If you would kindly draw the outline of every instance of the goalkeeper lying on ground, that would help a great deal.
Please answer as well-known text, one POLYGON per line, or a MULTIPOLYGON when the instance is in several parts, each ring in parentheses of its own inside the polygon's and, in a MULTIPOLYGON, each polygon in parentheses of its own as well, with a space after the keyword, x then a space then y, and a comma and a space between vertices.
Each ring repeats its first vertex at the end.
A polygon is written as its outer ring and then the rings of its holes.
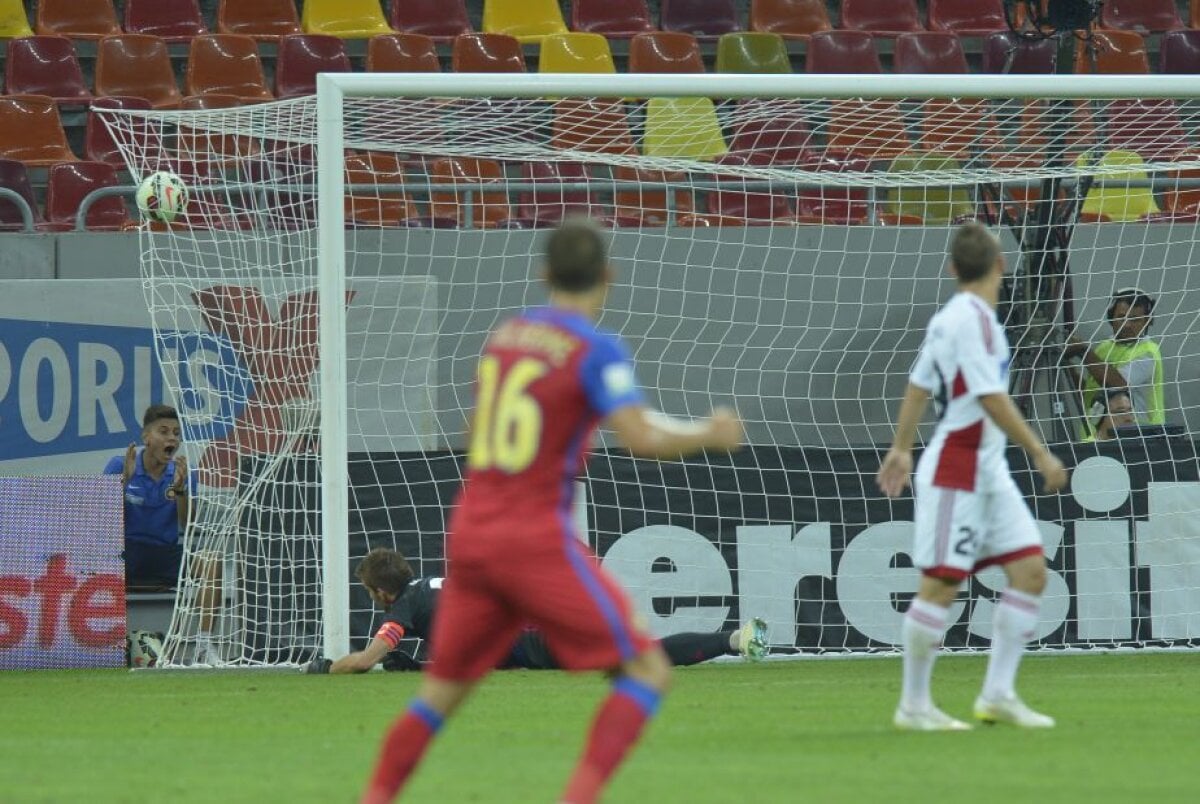
MULTIPOLYGON (((401 554, 385 548, 375 548, 361 561, 356 570, 356 575, 374 602, 387 611, 382 624, 366 648, 336 660, 316 658, 306 666, 305 673, 360 673, 368 671, 381 662, 386 670, 418 670, 420 665, 414 657, 397 648, 404 637, 427 639, 432 631, 432 622, 443 578, 416 579, 408 563, 401 554)), ((674 664, 680 666, 695 664, 724 655, 740 655, 752 661, 760 660, 767 653, 765 621, 753 617, 741 630, 717 633, 683 633, 664 637, 662 646, 674 664)), ((529 629, 520 636, 500 668, 557 669, 558 665, 539 634, 529 629)))

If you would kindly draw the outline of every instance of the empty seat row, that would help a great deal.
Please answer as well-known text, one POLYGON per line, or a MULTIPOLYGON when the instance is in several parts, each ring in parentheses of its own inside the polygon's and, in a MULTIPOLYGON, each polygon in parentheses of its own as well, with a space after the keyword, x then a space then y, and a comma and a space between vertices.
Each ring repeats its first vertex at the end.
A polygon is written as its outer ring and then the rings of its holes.
MULTIPOLYGON (((112 165, 101 162, 75 161, 53 165, 48 169, 44 213, 37 203, 26 165, 21 161, 0 158, 0 186, 13 191, 24 200, 29 210, 33 227, 40 231, 73 231, 84 199, 94 191, 105 188, 122 186, 117 169, 112 165)), ((92 230, 121 230, 134 224, 123 199, 118 195, 110 195, 98 199, 87 208, 85 226, 92 230)), ((0 231, 22 230, 24 223, 18 204, 7 198, 0 197, 0 231)))

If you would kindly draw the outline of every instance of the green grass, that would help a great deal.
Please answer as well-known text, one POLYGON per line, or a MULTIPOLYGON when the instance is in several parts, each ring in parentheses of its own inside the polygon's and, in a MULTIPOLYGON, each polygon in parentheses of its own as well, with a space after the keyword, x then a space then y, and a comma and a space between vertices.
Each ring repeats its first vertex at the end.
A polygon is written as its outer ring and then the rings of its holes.
MULTIPOLYGON (((1020 688, 1028 703, 1058 717, 1059 728, 1035 734, 997 725, 962 734, 899 734, 889 726, 898 688, 899 663, 896 659, 773 662, 703 666, 679 670, 674 691, 633 758, 615 778, 606 802, 925 802, 949 797, 974 802, 1179 802, 1195 800, 1200 712, 1200 653, 1084 656, 1030 656, 1023 665, 1020 688)), ((0 802, 353 802, 371 767, 382 732, 414 691, 418 678, 410 673, 327 678, 275 673, 46 672, 0 674, 0 802)), ((548 673, 496 673, 443 732, 408 790, 409 800, 447 802, 553 802, 575 759, 592 712, 607 686, 598 677, 548 673)), ((984 669, 984 657, 954 657, 941 660, 935 672, 935 697, 948 712, 966 718, 984 669)))

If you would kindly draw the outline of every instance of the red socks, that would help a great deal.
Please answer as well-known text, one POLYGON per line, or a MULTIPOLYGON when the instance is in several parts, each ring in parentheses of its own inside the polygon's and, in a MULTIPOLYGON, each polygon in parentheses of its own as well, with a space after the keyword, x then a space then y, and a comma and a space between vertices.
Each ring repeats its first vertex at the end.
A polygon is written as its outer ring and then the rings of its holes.
POLYGON ((595 801, 600 791, 639 737, 645 724, 656 712, 661 696, 656 690, 638 681, 625 677, 615 682, 611 693, 601 706, 592 727, 584 753, 562 797, 562 801, 571 804, 588 804, 595 801))
POLYGON ((443 717, 422 700, 414 700, 405 714, 395 721, 385 739, 382 750, 370 783, 361 800, 362 804, 384 804, 391 802, 416 767, 429 744, 442 725, 443 717))

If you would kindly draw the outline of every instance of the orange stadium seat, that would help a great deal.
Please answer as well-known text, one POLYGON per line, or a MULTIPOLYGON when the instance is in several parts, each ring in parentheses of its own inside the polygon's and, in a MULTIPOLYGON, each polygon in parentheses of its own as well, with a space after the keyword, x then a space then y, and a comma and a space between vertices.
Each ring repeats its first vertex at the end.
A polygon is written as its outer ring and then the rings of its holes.
POLYGON ((217 12, 217 29, 219 33, 247 35, 260 40, 275 40, 283 36, 302 33, 302 29, 294 0, 220 0, 217 12))
POLYGON ((61 35, 76 39, 96 39, 111 35, 122 33, 113 4, 112 0, 38 0, 36 26, 38 35, 61 35))
POLYGON ((656 30, 645 0, 573 0, 571 28, 576 31, 601 34, 610 38, 628 38, 641 33, 656 30))
POLYGON ((1160 40, 1160 72, 1166 74, 1193 74, 1200 73, 1200 30, 1182 30, 1164 33, 1160 40))
POLYGON ((0 158, 19 160, 31 166, 44 166, 60 162, 77 161, 68 143, 56 103, 52 98, 40 95, 9 95, 0 97, 0 158))
POLYGON ((403 168, 394 155, 372 152, 347 157, 345 180, 347 185, 346 210, 347 219, 353 226, 372 228, 380 227, 389 228, 419 226, 425 225, 417 205, 408 193, 400 191, 375 189, 378 184, 402 185, 406 182, 403 168), (370 189, 350 188, 350 185, 364 185, 370 189))
POLYGON ((99 42, 95 78, 96 95, 134 96, 146 98, 157 109, 177 107, 181 99, 166 43, 161 37, 142 34, 124 34, 105 38, 99 42))
POLYGON ((503 33, 514 36, 523 43, 540 43, 545 36, 567 33, 567 29, 557 0, 484 0, 482 28, 484 32, 495 33, 503 33))
POLYGON ((316 93, 316 75, 321 72, 351 72, 351 65, 344 44, 340 38, 316 34, 300 34, 281 37, 276 60, 276 97, 283 99, 316 93))
POLYGON ((304 0, 301 22, 305 33, 328 35, 351 39, 364 39, 393 31, 384 17, 378 0, 304 0))
POLYGON ((555 101, 551 146, 563 150, 575 150, 592 153, 619 154, 634 154, 636 149, 622 101, 617 100, 585 99, 572 98, 555 101))
POLYGON ((473 30, 469 19, 464 0, 391 0, 389 21, 392 27, 399 31, 426 35, 438 41, 448 41, 461 34, 469 33, 473 30))
MULTIPOLYGON (((145 98, 111 96, 97 98, 91 105, 86 121, 84 153, 88 160, 101 161, 121 167, 125 164, 118 147, 107 127, 96 113, 97 109, 115 109, 148 110, 154 107, 145 98)), ((135 133, 137 133, 138 123, 137 119, 132 119, 135 133)), ((145 126, 141 126, 142 132, 141 140, 146 138, 145 126)))
POLYGON ((185 81, 185 90, 190 95, 214 93, 235 95, 248 103, 273 100, 274 96, 268 87, 255 40, 249 36, 229 34, 197 36, 192 40, 185 81))
POLYGON ((392 33, 375 36, 368 42, 366 69, 371 72, 441 72, 441 67, 434 38, 420 34, 406 33, 392 33))
POLYGON ((1098 30, 1093 33, 1092 43, 1081 41, 1076 43, 1076 52, 1074 70, 1076 74, 1146 74, 1150 72, 1144 38, 1134 31, 1098 30))
POLYGON ((1178 13, 1175 0, 1107 0, 1101 8, 1100 24, 1105 28, 1135 31, 1144 34, 1177 30, 1184 27, 1183 22, 1178 13))
POLYGON ((484 33, 469 33, 456 37, 452 49, 452 69, 456 72, 526 72, 526 64, 520 43, 516 38, 506 34, 484 33))
POLYGON ((636 73, 701 73, 706 71, 697 39, 689 33, 657 31, 636 35, 630 42, 628 61, 628 71, 636 73))
MULTIPOLYGON (((105 162, 77 161, 54 165, 49 170, 46 194, 46 222, 42 228, 54 231, 69 231, 75 228, 82 202, 93 191, 108 187, 118 187, 122 185, 114 166, 105 162)), ((133 224, 124 201, 120 196, 106 196, 92 203, 88 209, 85 225, 88 230, 120 230, 133 224)))
POLYGON ((169 42, 178 42, 187 41, 196 36, 209 33, 196 0, 125 0, 125 29, 127 33, 139 33, 162 37, 169 42))
POLYGON ((842 0, 842 10, 841 27, 850 30, 864 31, 879 35, 890 36, 901 33, 925 30, 920 20, 915 0, 842 0))
POLYGON ((504 188, 504 175, 500 164, 491 160, 466 157, 446 157, 432 161, 429 166, 429 174, 432 184, 447 185, 447 191, 431 192, 431 216, 436 221, 444 220, 453 221, 457 226, 489 229, 508 225, 513 215, 504 188), (467 185, 495 185, 496 190, 492 191, 467 185))
POLYGON ((964 36, 986 36, 995 32, 1008 30, 1003 0, 927 0, 927 7, 930 31, 950 32, 964 36))
POLYGON ((549 35, 542 40, 539 59, 539 72, 548 73, 615 73, 616 69, 611 50, 607 39, 599 34, 572 32, 549 35))
POLYGON ((669 194, 668 189, 643 187, 653 182, 659 184, 682 180, 683 174, 638 169, 622 166, 613 169, 613 179, 617 182, 638 183, 637 189, 617 189, 615 193, 615 217, 617 226, 634 227, 650 226, 655 227, 667 225, 672 215, 679 216, 694 213, 694 200, 690 191, 681 189, 669 194))
POLYGON ((30 36, 35 33, 30 27, 24 3, 20 0, 0 0, 0 39, 6 39, 30 36))
MULTIPOLYGON (((36 226, 41 223, 41 216, 26 166, 22 161, 6 158, 0 158, 0 187, 11 190, 21 197, 29 208, 31 225, 36 226)), ((0 197, 0 231, 18 231, 24 229, 24 218, 17 203, 8 198, 0 197)))
POLYGON ((1189 5, 1189 18, 1190 24, 1193 29, 1200 29, 1200 0, 1190 0, 1189 5))
POLYGON ((687 33, 703 39, 712 39, 728 33, 743 30, 739 20, 734 0, 661 0, 660 8, 661 26, 663 30, 687 33))
MULTIPOLYGON (((1200 217, 1200 186, 1181 186, 1177 185, 1163 193, 1163 205, 1164 211, 1177 218, 1190 217, 1200 217)), ((1174 171, 1168 174, 1168 178, 1178 180, 1197 181, 1200 177, 1200 169, 1191 168, 1174 171)), ((1190 150, 1179 155, 1176 161, 1200 161, 1200 151, 1190 150)))
POLYGON ((807 38, 811 33, 833 29, 829 16, 826 0, 752 0, 750 7, 750 30, 776 34, 790 38, 807 38))
POLYGON ((81 66, 71 41, 63 36, 33 36, 9 41, 5 63, 6 83, 7 91, 12 94, 35 94, 53 97, 61 105, 85 105, 92 100, 92 94, 85 83, 81 66))
POLYGON ((716 68, 717 73, 754 73, 787 74, 792 72, 791 63, 783 37, 773 33, 751 32, 736 32, 722 35, 718 42, 716 68))
POLYGON ((234 108, 244 105, 243 99, 237 95, 222 93, 211 92, 207 93, 190 95, 184 98, 179 106, 181 110, 203 111, 234 108))
POLYGON ((981 70, 986 73, 1031 74, 1052 74, 1056 72, 1057 64, 1057 42, 1053 39, 1029 40, 1021 37, 1010 31, 1001 31, 990 34, 985 40, 983 52, 981 70))

